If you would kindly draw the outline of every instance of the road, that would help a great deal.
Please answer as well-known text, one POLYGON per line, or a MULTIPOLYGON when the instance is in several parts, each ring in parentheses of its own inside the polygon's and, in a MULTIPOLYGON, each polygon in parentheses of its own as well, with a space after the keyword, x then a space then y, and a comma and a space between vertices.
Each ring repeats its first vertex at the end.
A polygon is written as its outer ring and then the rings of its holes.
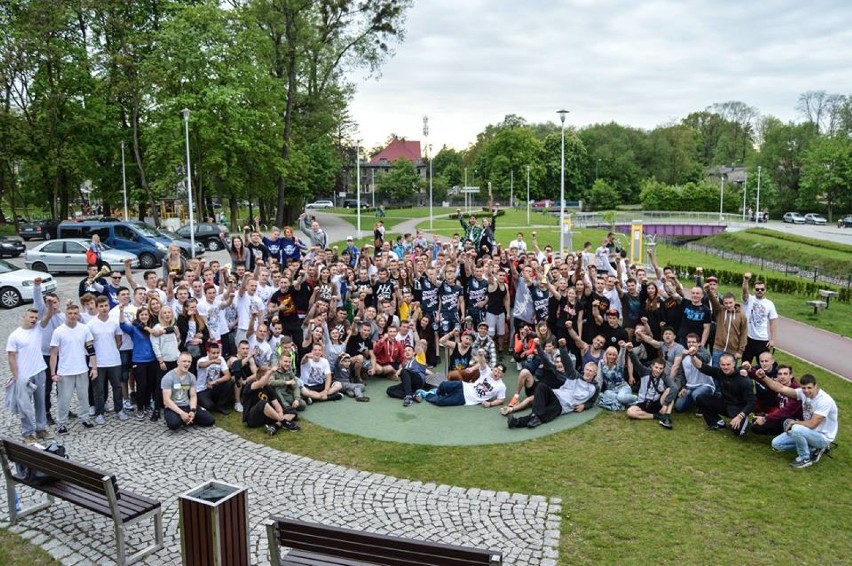
POLYGON ((760 224, 759 227, 767 228, 773 230, 790 234, 834 242, 852 245, 852 228, 838 228, 835 223, 823 226, 811 225, 807 224, 801 225, 785 223, 781 221, 771 221, 766 224, 760 224))

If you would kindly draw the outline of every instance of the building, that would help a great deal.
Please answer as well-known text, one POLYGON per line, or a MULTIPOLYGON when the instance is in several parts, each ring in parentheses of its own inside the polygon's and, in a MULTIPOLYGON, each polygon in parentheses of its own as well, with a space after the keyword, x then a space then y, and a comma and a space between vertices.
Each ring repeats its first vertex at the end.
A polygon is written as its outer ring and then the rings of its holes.
MULTIPOLYGON (((418 173, 423 179, 427 179, 428 169, 428 163, 422 155, 422 150, 420 141, 394 137, 384 149, 366 159, 362 159, 360 163, 360 171, 361 179, 360 183, 362 200, 372 201, 377 179, 389 171, 394 161, 405 159, 413 163, 418 173)), ((347 194, 354 196, 357 189, 356 166, 353 162, 348 168, 348 185, 346 189, 347 194)))

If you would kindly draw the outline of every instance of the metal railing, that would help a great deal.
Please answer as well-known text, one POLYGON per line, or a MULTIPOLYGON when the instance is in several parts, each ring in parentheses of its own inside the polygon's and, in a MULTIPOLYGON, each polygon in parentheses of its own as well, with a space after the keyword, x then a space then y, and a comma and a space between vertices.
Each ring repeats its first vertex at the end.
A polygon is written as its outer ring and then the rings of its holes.
POLYGON ((639 221, 643 223, 673 223, 719 225, 744 225, 742 215, 726 213, 721 215, 717 212, 664 211, 617 211, 615 212, 581 212, 573 214, 573 224, 583 227, 616 224, 629 224, 639 221))

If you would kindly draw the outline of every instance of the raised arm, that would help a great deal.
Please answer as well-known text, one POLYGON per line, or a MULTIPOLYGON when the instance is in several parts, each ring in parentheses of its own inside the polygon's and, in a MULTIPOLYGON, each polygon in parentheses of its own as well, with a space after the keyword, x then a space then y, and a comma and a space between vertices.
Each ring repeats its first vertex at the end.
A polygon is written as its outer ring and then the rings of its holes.
POLYGON ((742 299, 744 303, 748 301, 750 294, 749 288, 750 286, 751 272, 747 272, 743 274, 742 289, 742 299))

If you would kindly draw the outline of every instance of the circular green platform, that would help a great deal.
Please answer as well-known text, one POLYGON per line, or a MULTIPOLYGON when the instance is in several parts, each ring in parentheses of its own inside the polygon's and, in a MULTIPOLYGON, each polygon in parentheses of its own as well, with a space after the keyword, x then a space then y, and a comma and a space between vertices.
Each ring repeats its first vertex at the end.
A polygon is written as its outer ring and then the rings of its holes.
MULTIPOLYGON (((594 418, 601 410, 596 408, 584 412, 565 415, 533 429, 508 429, 506 417, 500 415, 498 407, 487 408, 477 406, 437 407, 426 402, 415 403, 409 407, 403 407, 401 400, 388 397, 385 391, 393 382, 383 379, 370 379, 367 384, 367 394, 372 400, 366 404, 348 397, 338 402, 313 403, 299 417, 329 429, 381 440, 414 444, 449 446, 480 445, 516 442, 548 435, 578 426, 594 418)), ((517 373, 513 367, 505 379, 510 398, 516 384, 517 373)))

